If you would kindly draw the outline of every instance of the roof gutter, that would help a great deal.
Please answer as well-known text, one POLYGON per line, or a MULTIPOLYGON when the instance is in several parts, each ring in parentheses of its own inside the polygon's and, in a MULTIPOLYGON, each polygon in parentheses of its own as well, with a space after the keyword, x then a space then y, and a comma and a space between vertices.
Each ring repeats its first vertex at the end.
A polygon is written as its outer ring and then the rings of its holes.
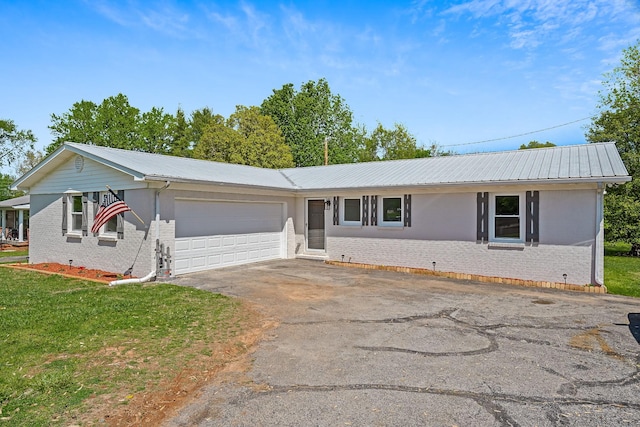
POLYGON ((157 182, 160 181, 171 181, 171 183, 195 184, 198 185, 214 185, 222 187, 236 187, 250 189, 259 189, 281 191, 286 191, 295 192, 298 188, 272 186, 249 184, 232 183, 226 182, 197 180, 183 179, 171 177, 151 175, 145 175, 141 181, 157 182))
POLYGON ((581 184, 590 183, 599 184, 606 183, 606 184, 630 182, 632 178, 629 175, 624 177, 615 177, 605 178, 601 177, 554 179, 541 180, 489 181, 448 182, 435 183, 386 185, 361 186, 355 187, 334 187, 300 188, 294 191, 298 193, 336 191, 360 191, 380 188, 389 189, 420 188, 464 187, 480 187, 508 186, 525 185, 542 185, 565 184, 581 184))

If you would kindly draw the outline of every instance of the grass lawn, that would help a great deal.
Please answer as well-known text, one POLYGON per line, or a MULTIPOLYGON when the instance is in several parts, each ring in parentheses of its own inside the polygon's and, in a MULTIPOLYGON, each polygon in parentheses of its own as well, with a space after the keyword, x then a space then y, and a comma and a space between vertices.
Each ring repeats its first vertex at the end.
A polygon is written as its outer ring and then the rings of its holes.
POLYGON ((2 262, 2 258, 20 256, 28 256, 28 249, 18 249, 14 251, 0 251, 0 262, 2 262))
MULTIPOLYGON (((0 267, 0 425, 33 426, 83 424, 82 415, 107 398, 98 396, 113 396, 114 405, 124 405, 138 393, 149 392, 164 379, 172 378, 188 364, 190 368, 216 352, 216 346, 228 345, 242 330, 248 312, 237 302, 227 297, 195 289, 165 284, 140 284, 111 287, 96 283, 0 267)), ((99 422, 85 418, 84 422, 99 422)))
POLYGON ((623 243, 605 243, 605 284, 609 293, 614 294, 640 297, 640 257, 623 256, 629 252, 631 245, 623 243))

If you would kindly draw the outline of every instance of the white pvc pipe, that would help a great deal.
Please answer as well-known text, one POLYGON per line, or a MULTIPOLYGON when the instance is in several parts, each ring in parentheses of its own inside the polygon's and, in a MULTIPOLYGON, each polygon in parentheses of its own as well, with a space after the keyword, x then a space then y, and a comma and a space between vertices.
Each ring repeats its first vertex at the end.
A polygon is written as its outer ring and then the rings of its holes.
POLYGON ((154 278, 156 276, 156 272, 152 271, 146 276, 142 278, 137 278, 125 279, 113 281, 109 283, 109 286, 114 286, 122 284, 127 284, 140 283, 147 282, 154 278))

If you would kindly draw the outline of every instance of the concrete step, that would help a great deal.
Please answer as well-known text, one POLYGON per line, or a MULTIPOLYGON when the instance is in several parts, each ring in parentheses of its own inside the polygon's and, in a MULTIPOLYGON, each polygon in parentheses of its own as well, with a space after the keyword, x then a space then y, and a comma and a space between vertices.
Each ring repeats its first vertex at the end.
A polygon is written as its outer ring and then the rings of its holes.
POLYGON ((314 260, 321 261, 325 261, 329 259, 328 255, 323 253, 304 253, 296 255, 296 258, 301 259, 314 260))

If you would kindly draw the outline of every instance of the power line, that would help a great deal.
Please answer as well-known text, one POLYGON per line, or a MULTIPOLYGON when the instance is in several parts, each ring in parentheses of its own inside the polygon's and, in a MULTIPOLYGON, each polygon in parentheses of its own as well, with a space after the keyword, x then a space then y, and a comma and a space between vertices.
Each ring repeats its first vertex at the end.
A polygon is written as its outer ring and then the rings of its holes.
POLYGON ((576 123, 586 120, 591 119, 596 116, 590 116, 583 118, 579 119, 565 123, 537 130, 510 136, 498 138, 484 140, 465 143, 451 144, 444 144, 440 147, 448 147, 463 146, 479 144, 498 141, 510 139, 533 134, 562 127, 576 123))

